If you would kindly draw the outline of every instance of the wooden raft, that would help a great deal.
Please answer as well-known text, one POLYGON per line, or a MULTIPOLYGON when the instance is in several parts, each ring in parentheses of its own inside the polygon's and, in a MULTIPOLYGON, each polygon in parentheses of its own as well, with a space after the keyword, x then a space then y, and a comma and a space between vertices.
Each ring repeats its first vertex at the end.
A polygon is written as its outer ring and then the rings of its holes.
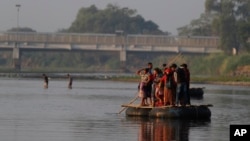
POLYGON ((125 104, 121 105, 121 107, 125 107, 138 108, 152 109, 155 108, 174 108, 181 107, 179 108, 188 107, 195 107, 202 106, 209 107, 213 107, 213 105, 212 104, 198 105, 183 106, 162 106, 158 107, 146 106, 140 106, 140 104, 125 104))

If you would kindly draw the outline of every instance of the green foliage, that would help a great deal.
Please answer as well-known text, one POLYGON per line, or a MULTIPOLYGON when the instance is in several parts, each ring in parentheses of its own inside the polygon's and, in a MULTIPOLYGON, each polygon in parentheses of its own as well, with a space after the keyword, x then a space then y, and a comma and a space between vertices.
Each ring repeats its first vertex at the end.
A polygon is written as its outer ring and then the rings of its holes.
POLYGON ((200 18, 198 19, 192 20, 190 24, 179 28, 176 30, 178 30, 178 34, 181 36, 209 36, 214 35, 211 25, 213 16, 212 14, 207 13, 205 14, 201 14, 200 18))
POLYGON ((215 55, 211 54, 213 55, 203 56, 190 57, 186 58, 188 59, 190 63, 189 65, 192 67, 191 72, 193 74, 207 75, 218 74, 220 73, 220 67, 222 64, 224 58, 225 58, 223 54, 215 55))
MULTIPOLYGON (((23 52, 22 55, 22 70, 37 70, 37 71, 46 69, 46 71, 51 71, 62 72, 66 70, 81 72, 82 71, 95 71, 99 72, 104 71, 108 71, 119 70, 120 68, 120 62, 117 58, 119 55, 119 53, 115 53, 93 52, 42 52, 23 52)), ((11 56, 10 59, 11 61, 11 56)))
POLYGON ((241 35, 238 37, 240 44, 241 42, 241 46, 239 46, 243 48, 241 49, 248 50, 246 51, 250 52, 250 43, 246 41, 250 40, 249 39, 250 35, 250 22, 247 22, 243 20, 241 22, 240 20, 237 24, 238 29, 237 31, 237 35, 241 35))
POLYGON ((21 28, 14 27, 16 28, 12 28, 6 31, 10 32, 36 32, 36 31, 28 27, 19 27, 21 28))
POLYGON ((182 27, 178 29, 179 35, 189 35, 212 36, 220 36, 220 45, 221 49, 225 51, 229 55, 234 47, 237 51, 242 50, 250 51, 250 46, 247 41, 250 36, 250 1, 248 0, 205 0, 205 13, 201 14, 200 18, 192 21, 189 25, 182 27))
MULTIPOLYGON (((81 8, 79 11, 75 20, 69 28, 67 32, 87 33, 114 33, 118 30, 123 30, 125 33, 130 34, 163 34, 163 32, 158 29, 158 25, 151 21, 147 21, 140 15, 136 15, 136 10, 132 10, 126 7, 125 8, 121 8, 115 5, 113 5, 109 4, 105 9, 101 10, 97 8, 93 5, 87 8, 81 8)), ((64 31, 66 30, 61 30, 64 31)))
MULTIPOLYGON (((22 71, 40 71, 51 72, 49 71, 58 72, 112 72, 121 70, 121 66, 119 58, 119 53, 115 52, 72 52, 66 51, 64 52, 22 52, 22 65, 22 71)), ((199 75, 208 76, 226 76, 231 75, 235 71, 239 69, 239 67, 250 66, 250 54, 244 54, 233 56, 223 54, 197 55, 190 55, 184 54, 176 58, 176 54, 167 54, 137 53, 129 53, 127 57, 127 64, 126 68, 132 72, 134 72, 139 69, 146 67, 148 62, 153 62, 153 67, 157 67, 161 68, 162 64, 171 62, 179 65, 183 63, 187 63, 190 69, 192 77, 193 76, 199 75), (174 62, 170 61, 174 59, 174 62)), ((0 52, 0 65, 1 63, 0 71, 7 70, 12 67, 12 57, 11 53, 0 52)))
POLYGON ((118 59, 112 58, 114 59, 108 59, 105 63, 105 68, 107 68, 107 70, 119 70, 120 68, 120 61, 118 59))
POLYGON ((250 54, 244 54, 235 56, 231 56, 223 54, 210 54, 212 55, 203 56, 187 57, 188 63, 190 65, 191 69, 190 69, 192 74, 206 75, 223 76, 231 75, 238 67, 242 66, 246 66, 250 65, 250 54))

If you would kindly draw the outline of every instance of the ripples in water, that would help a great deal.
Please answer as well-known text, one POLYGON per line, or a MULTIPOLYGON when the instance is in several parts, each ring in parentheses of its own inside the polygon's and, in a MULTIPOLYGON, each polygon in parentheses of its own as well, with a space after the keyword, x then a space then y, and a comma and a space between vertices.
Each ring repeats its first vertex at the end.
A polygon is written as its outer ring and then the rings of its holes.
MULTIPOLYGON (((218 140, 225 141, 229 140, 229 125, 235 123, 244 124, 249 123, 250 119, 249 105, 250 94, 249 96, 250 88, 246 87, 215 85, 206 85, 204 96, 203 100, 192 100, 192 104, 212 104, 215 106, 211 108, 212 116, 210 121, 165 120, 158 119, 136 118, 127 118, 124 113, 117 114, 122 108, 120 105, 128 102, 136 96, 138 83, 103 81, 74 81, 72 90, 67 89, 67 81, 50 79, 49 89, 43 89, 43 84, 42 80, 0 80, 0 85, 1 89, 0 94, 0 134, 1 140, 8 141, 41 141, 45 140, 62 141, 67 141, 71 140, 78 141, 86 140, 101 141, 105 140, 114 141, 132 141, 136 140, 145 141, 193 140, 195 141, 206 140, 218 140)), ((190 86, 195 87, 204 87, 204 85, 195 84, 190 86)))

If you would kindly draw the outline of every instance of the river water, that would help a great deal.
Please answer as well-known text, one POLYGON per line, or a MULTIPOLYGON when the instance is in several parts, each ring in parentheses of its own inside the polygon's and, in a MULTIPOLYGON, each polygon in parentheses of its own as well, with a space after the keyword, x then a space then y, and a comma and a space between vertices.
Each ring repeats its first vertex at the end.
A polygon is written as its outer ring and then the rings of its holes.
POLYGON ((73 89, 67 89, 67 80, 58 80, 50 79, 49 88, 43 90, 43 81, 39 79, 11 79, 1 78, 0 83, 0 140, 3 141, 166 141, 175 140, 180 141, 184 140, 195 141, 229 141, 229 124, 250 124, 250 94, 250 87, 201 84, 192 84, 191 87, 205 87, 205 92, 203 100, 190 100, 194 104, 214 104, 210 108, 212 113, 211 120, 207 121, 168 120, 131 118, 126 117, 124 113, 116 114, 123 108, 119 105, 127 103, 136 96, 136 91, 137 83, 125 82, 76 80, 73 83, 73 89))

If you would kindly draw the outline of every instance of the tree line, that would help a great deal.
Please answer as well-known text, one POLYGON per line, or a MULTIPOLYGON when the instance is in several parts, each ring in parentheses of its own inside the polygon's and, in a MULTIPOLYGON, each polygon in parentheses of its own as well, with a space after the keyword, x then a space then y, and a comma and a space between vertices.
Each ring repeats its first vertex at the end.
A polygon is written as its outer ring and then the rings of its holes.
MULTIPOLYGON (((200 18, 192 20, 188 25, 178 28, 178 35, 183 36, 215 36, 220 37, 220 48, 226 53, 230 54, 233 48, 234 50, 245 52, 245 51, 249 52, 250 50, 249 40, 250 34, 250 0, 206 0, 204 5, 206 10, 200 16, 200 18)), ((135 9, 130 9, 127 7, 120 7, 116 5, 109 4, 103 9, 99 9, 94 5, 87 7, 82 7, 78 12, 75 20, 74 20, 69 28, 59 30, 58 32, 73 33, 99 33, 116 34, 118 30, 121 34, 145 34, 166 35, 170 35, 171 33, 164 31, 160 30, 157 24, 150 20, 146 20, 140 15, 139 15, 135 9)), ((8 31, 31 32, 35 32, 35 30, 28 28, 13 28, 8 31)))
POLYGON ((250 52, 249 36, 250 37, 250 0, 205 0, 205 11, 201 15, 199 19, 192 20, 190 24, 182 27, 178 28, 179 35, 204 36, 216 36, 220 37, 220 45, 221 49, 225 51, 225 53, 230 53, 234 48, 238 51, 242 50, 242 52, 245 51, 250 52))

